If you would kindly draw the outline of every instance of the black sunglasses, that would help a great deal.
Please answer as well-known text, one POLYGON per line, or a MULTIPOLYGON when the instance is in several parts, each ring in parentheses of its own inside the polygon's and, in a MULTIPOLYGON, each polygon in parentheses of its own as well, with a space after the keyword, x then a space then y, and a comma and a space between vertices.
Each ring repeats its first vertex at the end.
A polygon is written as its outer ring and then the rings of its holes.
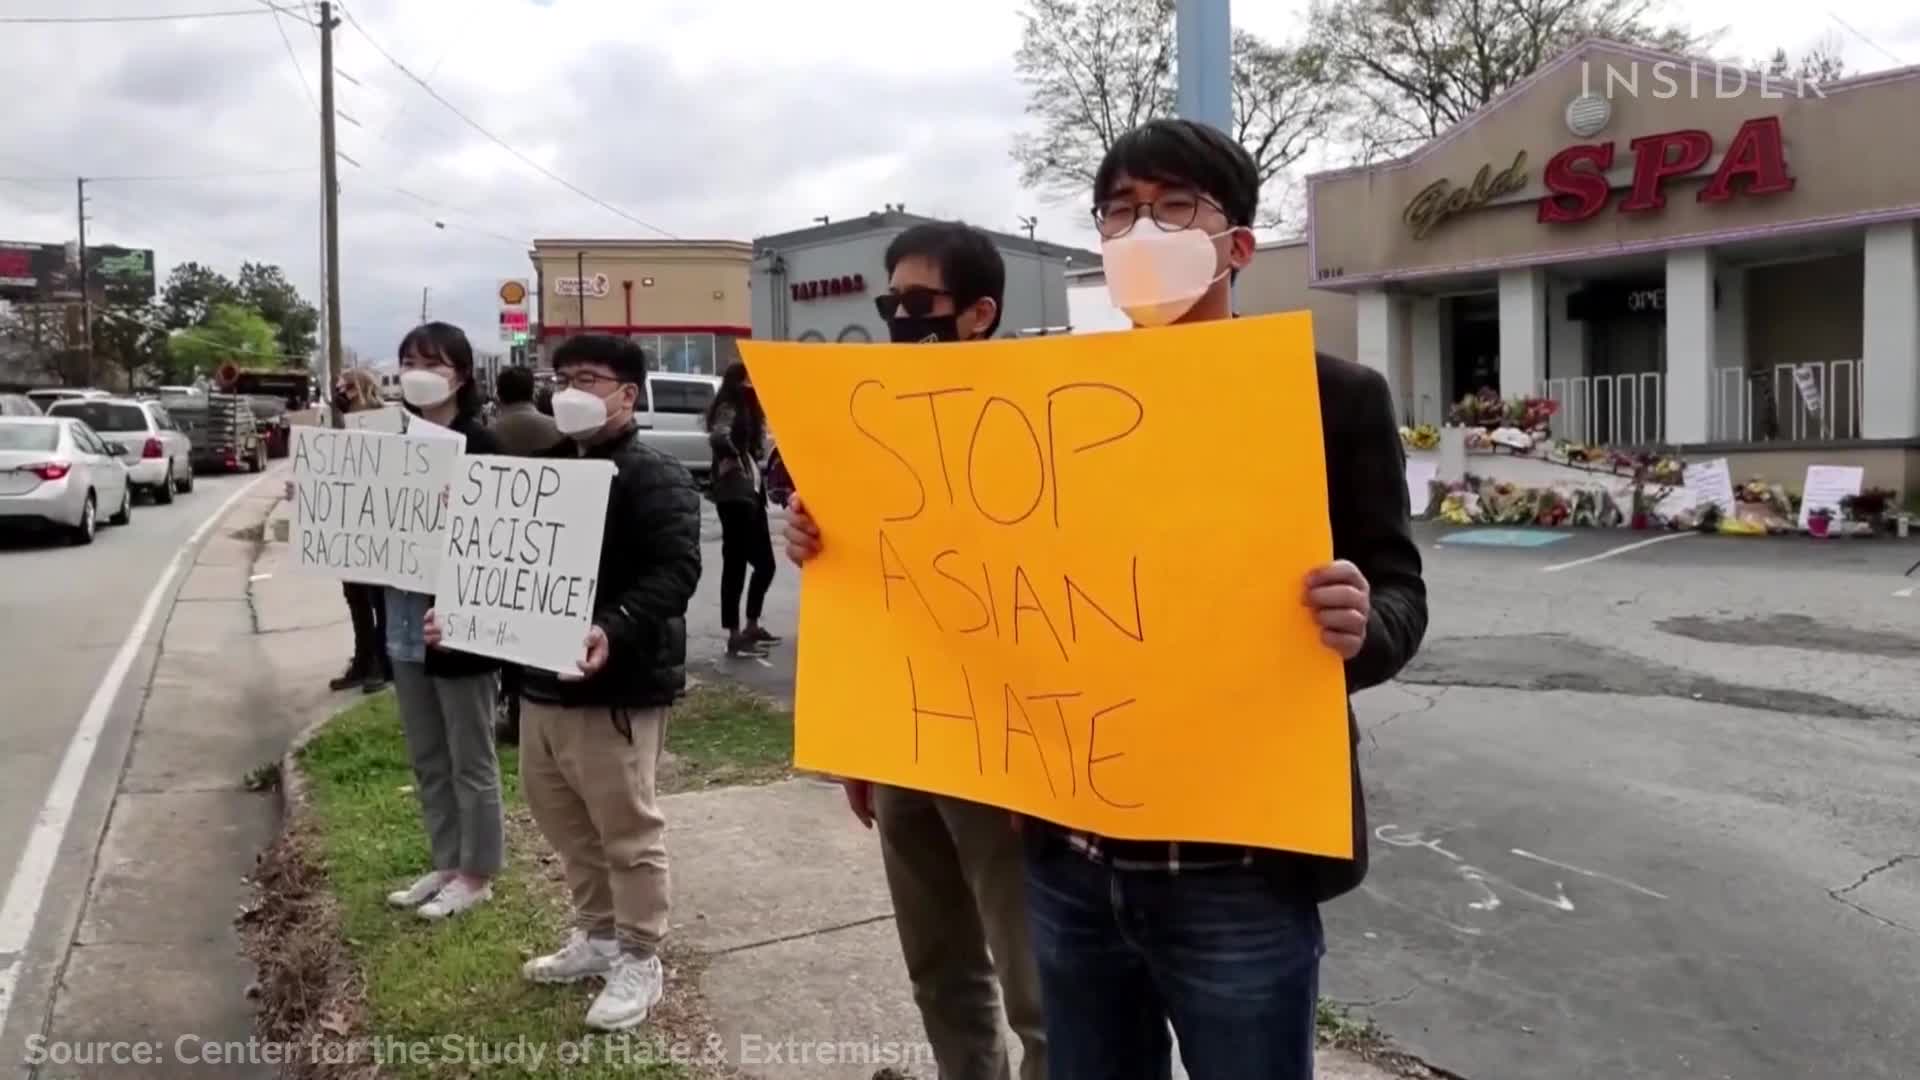
POLYGON ((940 297, 952 295, 948 291, 920 286, 915 286, 881 294, 875 297, 876 308, 882 319, 889 320, 896 318, 902 309, 910 317, 921 318, 930 316, 940 297))

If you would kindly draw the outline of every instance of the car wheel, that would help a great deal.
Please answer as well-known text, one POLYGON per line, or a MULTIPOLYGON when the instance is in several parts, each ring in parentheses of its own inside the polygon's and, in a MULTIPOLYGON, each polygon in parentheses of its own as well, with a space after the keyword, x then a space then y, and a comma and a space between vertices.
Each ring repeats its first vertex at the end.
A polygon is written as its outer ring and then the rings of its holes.
POLYGON ((247 465, 247 471, 250 473, 260 473, 264 467, 258 447, 249 458, 247 465))
POLYGON ((173 503, 176 492, 176 486, 172 468, 169 464, 165 479, 159 486, 153 489, 152 496, 156 504, 167 505, 173 503))
POLYGON ((123 498, 119 510, 109 518, 108 523, 115 526, 124 526, 130 524, 132 510, 134 501, 132 484, 128 483, 123 490, 123 498))
POLYGON ((190 494, 194 489, 194 476, 190 464, 184 477, 179 478, 176 485, 178 493, 185 494, 190 494))
POLYGON ((95 496, 90 491, 85 500, 80 523, 70 531, 70 540, 75 546, 90 545, 94 540, 97 528, 95 496))

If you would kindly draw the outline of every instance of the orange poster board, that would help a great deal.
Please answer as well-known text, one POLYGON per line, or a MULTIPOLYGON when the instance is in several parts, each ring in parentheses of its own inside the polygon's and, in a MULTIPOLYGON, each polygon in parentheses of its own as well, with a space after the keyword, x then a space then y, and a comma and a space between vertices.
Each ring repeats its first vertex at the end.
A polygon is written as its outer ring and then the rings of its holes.
POLYGON ((1302 604, 1304 575, 1332 558, 1311 318, 1301 313, 1155 330, 952 345, 739 343, 797 488, 823 531, 823 551, 802 573, 795 754, 798 767, 964 797, 1118 838, 1232 842, 1351 857, 1350 754, 1344 672, 1302 604))

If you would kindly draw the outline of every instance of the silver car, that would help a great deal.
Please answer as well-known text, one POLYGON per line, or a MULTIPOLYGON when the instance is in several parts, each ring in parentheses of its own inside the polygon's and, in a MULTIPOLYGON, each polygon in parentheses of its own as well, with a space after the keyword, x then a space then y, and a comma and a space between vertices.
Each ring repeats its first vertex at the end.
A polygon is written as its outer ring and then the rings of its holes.
POLYGON ((65 399, 51 404, 47 415, 81 420, 115 450, 126 465, 132 485, 160 504, 171 504, 176 493, 185 494, 193 489, 192 444, 160 402, 120 398, 65 399))
POLYGON ((74 544, 91 544, 103 508, 110 524, 123 525, 131 521, 132 491, 125 465, 105 442, 82 422, 74 419, 0 417, 0 523, 49 525, 63 530, 74 544))

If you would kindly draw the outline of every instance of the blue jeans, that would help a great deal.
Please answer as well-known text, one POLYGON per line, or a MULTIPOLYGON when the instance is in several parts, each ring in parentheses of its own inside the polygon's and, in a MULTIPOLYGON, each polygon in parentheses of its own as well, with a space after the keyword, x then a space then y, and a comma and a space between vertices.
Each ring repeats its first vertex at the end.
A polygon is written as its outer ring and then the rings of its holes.
POLYGON ((1166 1080, 1171 1074, 1170 1020, 1191 1080, 1312 1080, 1318 963, 1325 946, 1318 907, 1305 893, 1294 895, 1256 866, 1180 872, 1116 870, 1086 859, 1051 832, 1028 824, 1028 905, 1046 1020, 1051 1080, 1166 1080))

